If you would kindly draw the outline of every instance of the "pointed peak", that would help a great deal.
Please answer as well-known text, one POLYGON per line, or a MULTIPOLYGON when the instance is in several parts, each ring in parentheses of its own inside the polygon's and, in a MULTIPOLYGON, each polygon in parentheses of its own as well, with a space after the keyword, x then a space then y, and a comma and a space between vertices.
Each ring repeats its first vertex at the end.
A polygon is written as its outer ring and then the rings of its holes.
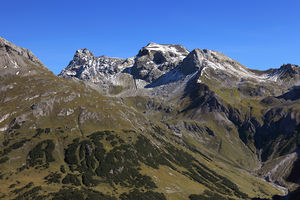
POLYGON ((86 48, 82 48, 84 49, 80 49, 76 50, 75 57, 83 57, 87 56, 90 57, 94 57, 94 56, 93 52, 90 51, 86 48))
POLYGON ((203 49, 196 48, 192 50, 187 57, 193 57, 198 58, 207 57, 211 57, 212 55, 216 55, 215 56, 221 53, 215 51, 204 49, 203 49))
POLYGON ((195 55, 200 55, 201 53, 201 55, 205 53, 207 50, 204 52, 205 51, 198 48, 193 49, 191 52, 190 52, 188 56, 195 55))
POLYGON ((187 75, 195 72, 202 68, 202 61, 204 57, 204 52, 200 49, 197 48, 193 50, 183 59, 183 61, 179 67, 180 72, 185 75, 187 75))
POLYGON ((206 49, 202 49, 196 48, 194 49, 189 53, 191 54, 195 54, 200 55, 200 53, 203 57, 204 56, 219 55, 220 57, 220 55, 225 56, 225 55, 219 52, 211 50, 206 49))
POLYGON ((283 64, 279 69, 271 70, 271 75, 279 77, 282 80, 286 79, 287 80, 291 78, 299 77, 300 73, 300 66, 292 64, 283 64))
MULTIPOLYGON (((0 38, 0 43, 1 45, 6 43, 10 43, 11 42, 9 42, 5 39, 1 37, 0 38)), ((11 43, 11 44, 12 44, 13 43, 11 43)))
POLYGON ((284 64, 278 69, 281 70, 292 70, 299 69, 300 67, 298 65, 292 64, 288 63, 290 64, 284 64))
POLYGON ((49 70, 41 63, 37 57, 35 57, 31 51, 27 49, 20 47, 19 47, 12 43, 1 37, 0 38, 0 62, 4 67, 4 69, 9 69, 7 70, 15 69, 12 71, 16 70, 20 68, 24 69, 29 66, 27 62, 28 61, 29 61, 40 66, 44 69, 45 69, 49 70))
POLYGON ((19 49, 23 49, 25 48, 18 47, 12 43, 5 39, 1 37, 0 38, 0 46, 5 46, 3 45, 13 47, 14 49, 21 48, 19 49))
POLYGON ((3 48, 3 47, 5 48, 5 52, 14 51, 15 51, 23 55, 23 56, 28 54, 32 54, 29 50, 21 47, 19 47, 12 43, 1 37, 0 38, 0 47, 3 48))
POLYGON ((12 43, 1 37, 0 38, 0 49, 2 48, 5 50, 1 52, 4 53, 16 52, 19 56, 20 55, 26 58, 31 60, 33 62, 41 64, 41 63, 33 54, 30 50, 20 47, 19 47, 12 43))

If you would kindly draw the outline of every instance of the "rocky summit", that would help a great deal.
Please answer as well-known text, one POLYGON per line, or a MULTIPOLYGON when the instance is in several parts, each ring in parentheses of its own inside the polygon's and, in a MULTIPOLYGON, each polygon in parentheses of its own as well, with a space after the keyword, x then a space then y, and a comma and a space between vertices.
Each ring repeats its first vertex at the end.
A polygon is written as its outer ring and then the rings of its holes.
POLYGON ((300 193, 299 155, 300 145, 300 66, 292 64, 285 64, 276 69, 262 71, 250 69, 221 53, 213 50, 197 49, 190 51, 179 45, 173 45, 150 43, 138 51, 136 56, 125 59, 102 56, 97 57, 87 49, 78 49, 69 64, 57 77, 49 70, 29 51, 0 38, 0 199, 81 199, 119 199, 123 200, 150 199, 216 199, 220 200, 245 199, 299 199, 300 193))

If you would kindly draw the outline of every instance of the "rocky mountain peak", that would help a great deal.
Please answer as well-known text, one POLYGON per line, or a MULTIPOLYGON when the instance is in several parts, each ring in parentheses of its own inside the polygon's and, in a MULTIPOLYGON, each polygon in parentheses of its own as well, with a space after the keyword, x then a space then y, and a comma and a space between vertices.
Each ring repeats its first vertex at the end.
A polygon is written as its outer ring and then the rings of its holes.
POLYGON ((279 71, 284 71, 286 73, 292 74, 297 73, 300 69, 300 67, 298 65, 290 64, 286 64, 282 65, 279 69, 279 71))
POLYGON ((219 52, 211 50, 204 49, 202 50, 198 48, 196 48, 188 54, 181 64, 180 70, 184 75, 190 74, 205 67, 208 67, 214 69, 219 69, 218 65, 227 66, 225 70, 231 71, 229 70, 247 71, 247 68, 241 65, 237 62, 223 54, 219 52))
POLYGON ((48 70, 32 53, 32 52, 27 49, 19 47, 1 37, 0 38, 0 69, 1 71, 0 76, 15 75, 19 75, 32 74, 38 72, 36 71, 45 70, 49 71, 48 70))
POLYGON ((80 49, 76 51, 74 56, 73 59, 65 69, 63 69, 59 76, 65 78, 77 78, 81 80, 90 80, 93 82, 99 82, 99 79, 107 78, 109 76, 121 71, 124 68, 122 64, 123 64, 124 60, 120 58, 112 58, 104 56, 95 57, 93 53, 88 50, 89 49, 83 48, 85 49, 80 49))
POLYGON ((290 64, 284 64, 278 69, 271 69, 267 71, 269 75, 269 76, 273 76, 275 81, 286 81, 286 83, 290 82, 291 81, 299 85, 300 79, 300 68, 298 65, 290 64))
MULTIPOLYGON (((298 65, 290 64, 286 64, 282 65, 278 71, 281 80, 284 79, 286 80, 295 79, 299 82, 300 80, 300 67, 298 65)), ((298 83, 297 83, 298 85, 300 84, 298 83)))
POLYGON ((292 70, 299 68, 299 66, 298 65, 287 63, 289 64, 284 64, 279 68, 282 69, 294 69, 292 70))
POLYGON ((72 62, 72 64, 80 65, 83 65, 87 63, 87 62, 95 59, 94 54, 87 49, 86 48, 77 50, 76 51, 74 55, 73 59, 70 63, 69 66, 72 62))
POLYGON ((179 68, 180 72, 186 75, 190 74, 196 71, 201 69, 203 64, 203 61, 205 53, 203 50, 196 48, 187 55, 181 64, 179 68))
MULTIPOLYGON (((8 61, 8 60, 12 61, 14 57, 19 56, 21 56, 35 63, 41 64, 41 62, 34 56, 32 52, 27 49, 20 47, 17 46, 1 37, 0 38, 0 55, 6 57, 6 59, 4 60, 8 61)), ((13 64, 12 62, 13 66, 15 66, 14 62, 13 64)))
POLYGON ((86 57, 90 58, 94 57, 94 54, 87 49, 85 48, 81 49, 80 49, 76 51, 74 57, 77 58, 82 58, 86 57))
POLYGON ((152 82, 157 79, 165 73, 175 68, 189 53, 189 51, 183 47, 179 45, 169 45, 165 44, 149 43, 148 45, 142 48, 139 52, 136 57, 136 61, 131 71, 133 76, 137 79, 142 79, 148 82, 152 82))

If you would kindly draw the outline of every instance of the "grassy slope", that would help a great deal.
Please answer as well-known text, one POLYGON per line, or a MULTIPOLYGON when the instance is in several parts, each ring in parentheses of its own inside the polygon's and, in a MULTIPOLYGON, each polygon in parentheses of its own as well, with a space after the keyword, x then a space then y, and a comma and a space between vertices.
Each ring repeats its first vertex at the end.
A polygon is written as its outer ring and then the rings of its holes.
MULTIPOLYGON (((158 168, 154 168, 139 159, 140 167, 138 171, 142 174, 148 175, 158 187, 148 191, 161 192, 169 199, 188 199, 189 194, 199 194, 211 188, 214 184, 195 171, 195 167, 191 168, 181 159, 189 155, 195 158, 194 165, 197 160, 209 169, 213 169, 216 174, 205 170, 211 177, 226 177, 236 184, 241 192, 254 196, 269 197, 280 192, 270 185, 250 175, 237 167, 232 166, 232 162, 219 162, 217 158, 221 158, 224 154, 229 158, 240 150, 234 151, 221 131, 211 123, 207 125, 217 133, 217 137, 224 140, 220 156, 208 148, 204 152, 213 160, 208 162, 206 156, 188 149, 189 145, 194 144, 199 149, 206 149, 205 144, 199 145, 199 141, 186 137, 186 141, 178 143, 176 138, 169 130, 165 130, 161 123, 157 121, 158 117, 170 116, 170 114, 158 114, 146 116, 141 113, 146 109, 142 106, 146 101, 142 98, 127 99, 124 105, 120 99, 104 97, 92 90, 85 87, 81 84, 61 79, 48 72, 44 71, 38 75, 24 77, 12 76, 0 81, 2 86, 13 85, 12 89, 6 90, 5 98, 7 101, 1 103, 1 116, 10 113, 8 118, 0 123, 1 127, 13 122, 13 119, 23 114, 26 116, 24 122, 13 128, 11 132, 2 132, 0 140, 2 154, 1 158, 8 157, 8 160, 0 164, 1 183, 0 194, 6 199, 12 199, 21 195, 33 198, 45 194, 58 192, 63 187, 62 180, 68 173, 80 175, 79 171, 72 171, 69 164, 65 160, 65 151, 75 138, 85 141, 92 132, 104 130, 114 130, 120 138, 124 140, 127 145, 137 141, 137 135, 143 135, 151 140, 151 148, 157 149, 167 158, 175 169, 163 164, 158 164, 158 168), (32 167, 28 166, 28 155, 38 143, 49 139, 56 145, 52 153, 55 162, 48 162, 44 154, 40 159, 42 163, 32 167), (51 109, 45 108, 46 116, 39 116, 35 117, 32 113, 32 105, 50 101, 54 102, 51 109), (173 160, 167 156, 173 151, 167 151, 165 145, 156 146, 164 142, 182 150, 183 154, 173 155, 173 160), (45 177, 54 172, 60 173, 59 183, 47 183, 45 177), (201 183, 185 173, 193 172, 203 180, 208 180, 205 184, 201 183), (73 113, 67 116, 56 116, 64 109, 73 109, 73 113), (150 124, 161 126, 163 131, 159 133, 155 132, 150 124), (29 140, 17 148, 11 148, 15 143, 25 139, 29 140), (137 131, 131 137, 121 129, 137 131), (31 182, 33 182, 33 186, 17 191, 31 182), (45 130, 40 135, 36 135, 39 128, 45 130), (42 186, 41 190, 30 190, 36 186, 42 186), (61 165, 67 172, 61 173, 61 165), (4 153, 5 149, 11 149, 11 151, 4 153), (45 133, 46 128, 50 129, 49 133, 45 133)), ((109 184, 107 179, 90 188, 108 195, 117 197, 124 192, 128 193, 132 189, 116 184, 109 184)), ((229 189, 229 193, 224 194, 218 190, 214 191, 225 197, 229 195, 234 198, 239 198, 229 189)), ((83 185, 80 179, 80 186, 73 186, 67 183, 65 186, 76 188, 81 191, 88 187, 83 185)), ((114 147, 106 141, 103 148, 108 152, 112 151, 114 147)), ((100 181, 104 178, 94 177, 100 181)), ((221 187, 229 188, 225 184, 221 187)), ((138 188, 141 193, 144 189, 138 188)), ((79 157, 79 151, 75 155, 79 157)))

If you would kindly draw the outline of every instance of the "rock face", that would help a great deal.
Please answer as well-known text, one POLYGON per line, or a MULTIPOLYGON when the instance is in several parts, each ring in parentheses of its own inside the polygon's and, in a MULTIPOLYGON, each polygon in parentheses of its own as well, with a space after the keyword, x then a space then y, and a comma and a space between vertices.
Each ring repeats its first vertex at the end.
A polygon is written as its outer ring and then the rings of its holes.
POLYGON ((95 57, 93 53, 86 49, 80 49, 82 50, 77 50, 72 61, 69 64, 58 76, 64 78, 83 81, 89 84, 93 87, 106 94, 111 88, 117 86, 133 87, 133 79, 128 74, 121 72, 125 69, 133 65, 133 58, 129 58, 125 60, 118 58, 111 58, 103 56, 95 57))
MULTIPOLYGON (((3 65, 7 64, 2 62, 10 57, 8 56, 13 56, 18 57, 16 56, 21 56, 35 63, 41 64, 40 63, 40 62, 32 53, 32 52, 27 49, 19 47, 1 37, 0 38, 0 54, 2 58, 1 59, 2 63, 0 64, 3 65)), ((15 65, 15 63, 11 63, 13 64, 14 67, 15 65)))
POLYGON ((69 64, 59 75, 60 76, 64 78, 68 77, 72 77, 80 79, 80 80, 96 82, 100 81, 101 76, 106 75, 104 76, 114 75, 124 69, 123 62, 124 64, 124 60, 119 58, 109 58, 104 56, 96 57, 95 57, 93 53, 86 49, 80 49, 82 50, 77 50, 72 61, 69 64))
POLYGON ((299 100, 300 96, 300 86, 295 86, 293 87, 292 87, 289 91, 278 97, 278 98, 282 98, 286 100, 290 100, 294 101, 295 100, 299 100))
POLYGON ((175 68, 185 57, 189 53, 190 52, 183 47, 179 45, 164 45, 153 43, 149 43, 147 46, 142 48, 136 56, 135 63, 131 69, 130 72, 135 79, 141 79, 146 81, 150 83, 152 82, 167 72, 175 68))
MULTIPOLYGON (((204 51, 203 51, 199 49, 195 49, 184 59, 179 68, 181 73, 187 75, 195 72, 199 70, 202 70, 203 67, 204 51)), ((206 49, 205 51, 207 52, 206 49)))
POLYGON ((41 66, 44 70, 48 70, 47 69, 31 52, 27 49, 22 48, 15 45, 0 37, 0 67, 4 69, 2 74, 1 72, 0 77, 2 77, 10 75, 17 75, 22 74, 22 75, 31 73, 32 74, 37 72, 35 71, 39 71, 39 68, 31 68, 31 72, 29 69, 28 65, 36 65, 41 66))

